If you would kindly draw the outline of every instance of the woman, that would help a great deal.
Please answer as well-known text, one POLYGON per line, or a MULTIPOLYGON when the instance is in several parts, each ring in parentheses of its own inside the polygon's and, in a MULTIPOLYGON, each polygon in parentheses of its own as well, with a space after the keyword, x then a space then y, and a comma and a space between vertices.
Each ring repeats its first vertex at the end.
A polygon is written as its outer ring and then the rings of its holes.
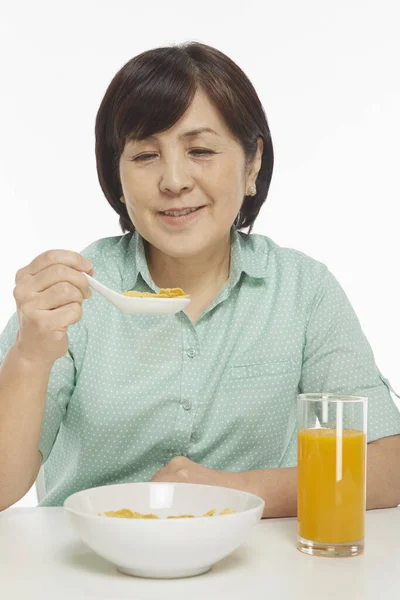
POLYGON ((46 495, 41 505, 60 505, 71 492, 94 486, 127 481, 179 481, 220 485, 252 491, 265 498, 265 517, 296 514, 296 393, 321 391, 363 394, 369 396, 368 508, 394 506, 400 502, 400 477, 396 455, 399 451, 400 416, 344 292, 324 265, 294 250, 281 248, 267 237, 240 232, 250 230, 267 195, 273 168, 273 152, 268 124, 256 92, 244 73, 228 57, 208 46, 194 43, 148 51, 129 61, 113 79, 100 106, 96 123, 96 152, 99 180, 107 200, 118 214, 124 235, 100 240, 79 254, 58 249, 43 253, 16 274, 15 295, 17 310, 0 338, 0 510, 20 499, 35 481, 41 464, 45 464, 46 495), (193 297, 187 311, 171 316, 124 315, 97 294, 91 296, 83 270, 115 290, 158 291, 160 287, 181 287, 193 297))

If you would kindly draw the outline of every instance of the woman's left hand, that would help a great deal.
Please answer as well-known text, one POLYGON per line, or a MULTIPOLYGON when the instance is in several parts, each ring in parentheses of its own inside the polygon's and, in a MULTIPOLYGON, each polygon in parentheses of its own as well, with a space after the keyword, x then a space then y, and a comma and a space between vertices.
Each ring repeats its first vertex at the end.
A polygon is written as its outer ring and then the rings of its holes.
POLYGON ((242 489, 240 473, 219 471, 198 464, 185 457, 178 456, 174 458, 165 466, 155 473, 151 480, 153 482, 166 482, 187 483, 208 485, 212 485, 242 489))

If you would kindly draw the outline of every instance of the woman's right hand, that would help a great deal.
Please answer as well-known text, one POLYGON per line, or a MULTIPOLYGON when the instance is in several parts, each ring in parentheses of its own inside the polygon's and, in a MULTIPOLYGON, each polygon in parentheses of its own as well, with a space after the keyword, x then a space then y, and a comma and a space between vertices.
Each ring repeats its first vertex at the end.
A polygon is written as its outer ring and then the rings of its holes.
POLYGON ((28 265, 17 271, 15 280, 14 297, 16 302, 19 322, 19 330, 15 344, 21 356, 31 362, 45 364, 51 367, 57 359, 65 355, 68 349, 68 339, 67 330, 69 326, 79 321, 82 316, 82 301, 92 296, 87 280, 82 271, 93 275, 93 268, 90 262, 78 253, 65 250, 50 250, 39 255, 28 265))

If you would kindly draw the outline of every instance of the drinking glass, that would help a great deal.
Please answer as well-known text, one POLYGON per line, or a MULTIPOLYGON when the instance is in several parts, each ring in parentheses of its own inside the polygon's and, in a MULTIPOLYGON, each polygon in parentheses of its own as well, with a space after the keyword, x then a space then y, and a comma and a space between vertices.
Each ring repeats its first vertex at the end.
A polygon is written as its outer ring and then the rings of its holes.
POLYGON ((312 555, 339 557, 355 556, 363 553, 364 545, 366 498, 367 397, 326 393, 298 394, 298 536, 297 547, 300 551, 312 555))

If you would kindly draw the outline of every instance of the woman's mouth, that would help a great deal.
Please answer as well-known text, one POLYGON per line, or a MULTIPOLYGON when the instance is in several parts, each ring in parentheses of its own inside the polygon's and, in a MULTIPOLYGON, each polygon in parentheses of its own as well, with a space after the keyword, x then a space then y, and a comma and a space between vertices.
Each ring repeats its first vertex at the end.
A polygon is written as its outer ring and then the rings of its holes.
POLYGON ((198 207, 189 207, 178 209, 173 208, 169 210, 165 211, 161 211, 157 214, 160 216, 164 223, 175 226, 185 225, 194 221, 202 212, 205 207, 203 205, 198 207))

